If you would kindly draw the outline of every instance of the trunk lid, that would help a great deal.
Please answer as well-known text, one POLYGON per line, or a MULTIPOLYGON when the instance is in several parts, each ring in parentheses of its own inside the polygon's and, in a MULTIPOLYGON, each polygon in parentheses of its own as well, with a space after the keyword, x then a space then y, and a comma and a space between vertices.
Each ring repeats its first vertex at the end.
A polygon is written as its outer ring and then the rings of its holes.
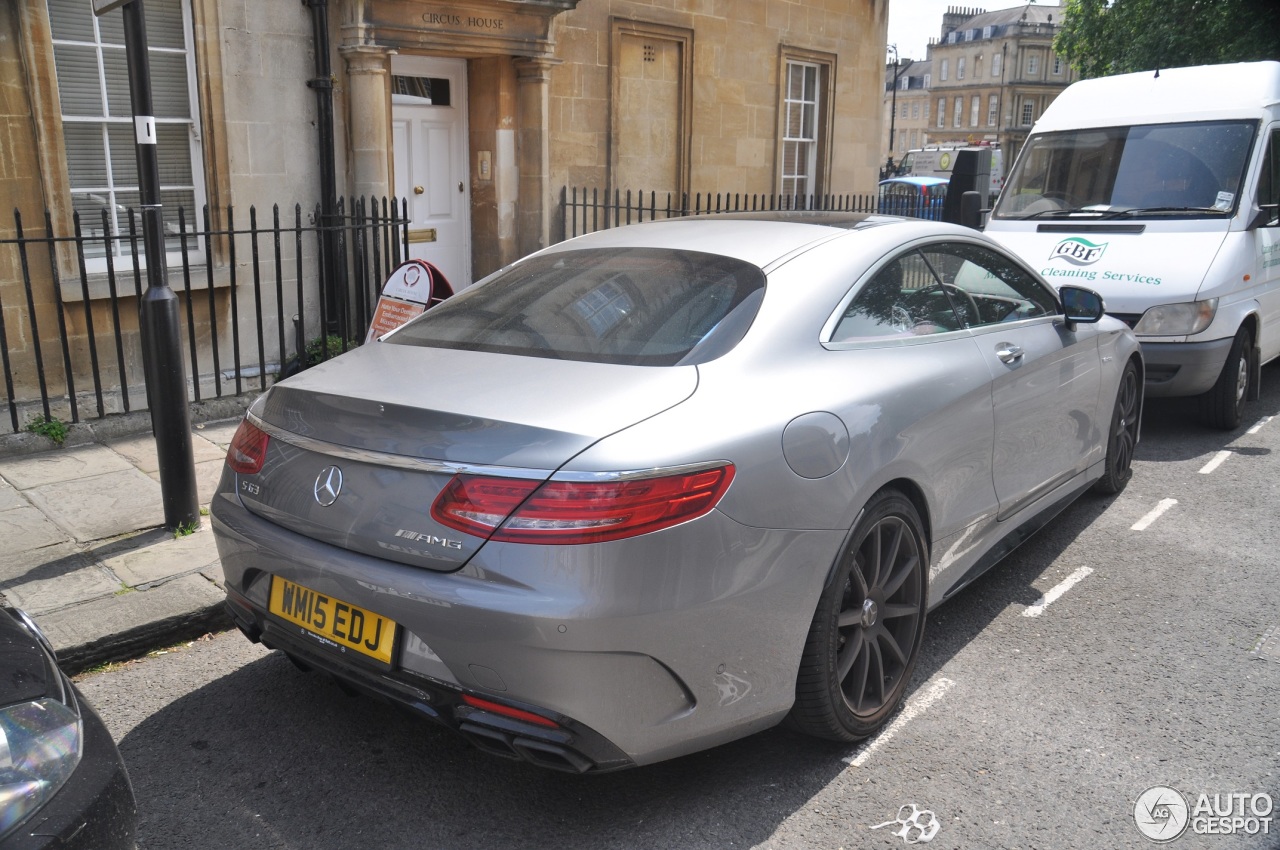
POLYGON ((237 494, 249 510, 297 533, 357 552, 436 570, 452 570, 461 567, 484 541, 441 525, 431 517, 432 502, 458 471, 474 467, 499 467, 516 471, 520 477, 543 479, 594 442, 685 400, 697 386, 697 368, 625 366, 375 343, 309 370, 272 388, 252 409, 272 436, 261 472, 236 475, 237 494))

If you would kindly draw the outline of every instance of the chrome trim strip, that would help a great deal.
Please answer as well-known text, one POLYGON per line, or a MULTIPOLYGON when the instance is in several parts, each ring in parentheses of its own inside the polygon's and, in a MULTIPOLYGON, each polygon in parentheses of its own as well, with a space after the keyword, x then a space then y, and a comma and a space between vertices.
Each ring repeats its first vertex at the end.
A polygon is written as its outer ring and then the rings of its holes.
POLYGON ((535 479, 542 480, 551 475, 552 470, 521 468, 461 463, 418 458, 373 450, 350 447, 300 435, 280 428, 263 420, 251 411, 246 414, 248 421, 265 432, 271 437, 299 448, 331 457, 376 465, 444 475, 467 474, 479 474, 503 477, 535 479))
POLYGON ((699 462, 665 467, 612 471, 560 471, 453 462, 416 458, 391 453, 345 446, 300 435, 280 428, 265 421, 250 410, 246 415, 247 420, 273 438, 302 449, 331 457, 376 465, 447 475, 466 474, 554 481, 586 482, 630 481, 669 475, 689 474, 716 468, 729 464, 724 460, 699 462))

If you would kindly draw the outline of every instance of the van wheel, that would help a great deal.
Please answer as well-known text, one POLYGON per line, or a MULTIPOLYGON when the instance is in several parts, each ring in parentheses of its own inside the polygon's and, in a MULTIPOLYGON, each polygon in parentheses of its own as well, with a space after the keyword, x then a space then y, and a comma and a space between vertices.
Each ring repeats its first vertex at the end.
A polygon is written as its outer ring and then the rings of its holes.
POLYGON ((1242 327, 1236 335, 1225 364, 1213 388, 1199 397, 1199 410, 1202 421, 1210 427, 1225 430, 1232 430, 1238 427, 1242 421, 1245 402, 1248 396, 1253 354, 1252 335, 1248 327, 1242 327))

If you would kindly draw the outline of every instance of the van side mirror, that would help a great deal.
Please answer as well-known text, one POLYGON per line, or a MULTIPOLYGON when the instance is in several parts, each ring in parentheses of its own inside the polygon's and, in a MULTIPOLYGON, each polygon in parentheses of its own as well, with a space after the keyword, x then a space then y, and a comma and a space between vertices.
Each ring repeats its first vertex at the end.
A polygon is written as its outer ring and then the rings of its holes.
POLYGON ((1251 230, 1266 226, 1274 226, 1277 217, 1277 213, 1280 208, 1280 204, 1262 204, 1259 211, 1249 222, 1246 229, 1251 230))
POLYGON ((1099 322, 1105 313, 1105 304, 1101 295, 1091 289, 1067 285, 1060 288, 1059 293, 1068 330, 1074 330, 1076 323, 1089 324, 1099 322))

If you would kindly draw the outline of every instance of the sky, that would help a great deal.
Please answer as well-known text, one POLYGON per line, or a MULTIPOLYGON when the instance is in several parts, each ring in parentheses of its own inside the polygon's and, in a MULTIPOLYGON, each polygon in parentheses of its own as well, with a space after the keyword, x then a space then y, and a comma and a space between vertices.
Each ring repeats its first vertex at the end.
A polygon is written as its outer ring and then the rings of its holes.
MULTIPOLYGON (((921 60, 926 59, 926 45, 930 37, 937 38, 940 32, 942 17, 948 7, 954 6, 992 11, 1025 5, 1025 0, 929 0, 889 0, 888 44, 897 44, 900 57, 921 60)), ((1055 1, 1043 5, 1058 5, 1055 1)))

